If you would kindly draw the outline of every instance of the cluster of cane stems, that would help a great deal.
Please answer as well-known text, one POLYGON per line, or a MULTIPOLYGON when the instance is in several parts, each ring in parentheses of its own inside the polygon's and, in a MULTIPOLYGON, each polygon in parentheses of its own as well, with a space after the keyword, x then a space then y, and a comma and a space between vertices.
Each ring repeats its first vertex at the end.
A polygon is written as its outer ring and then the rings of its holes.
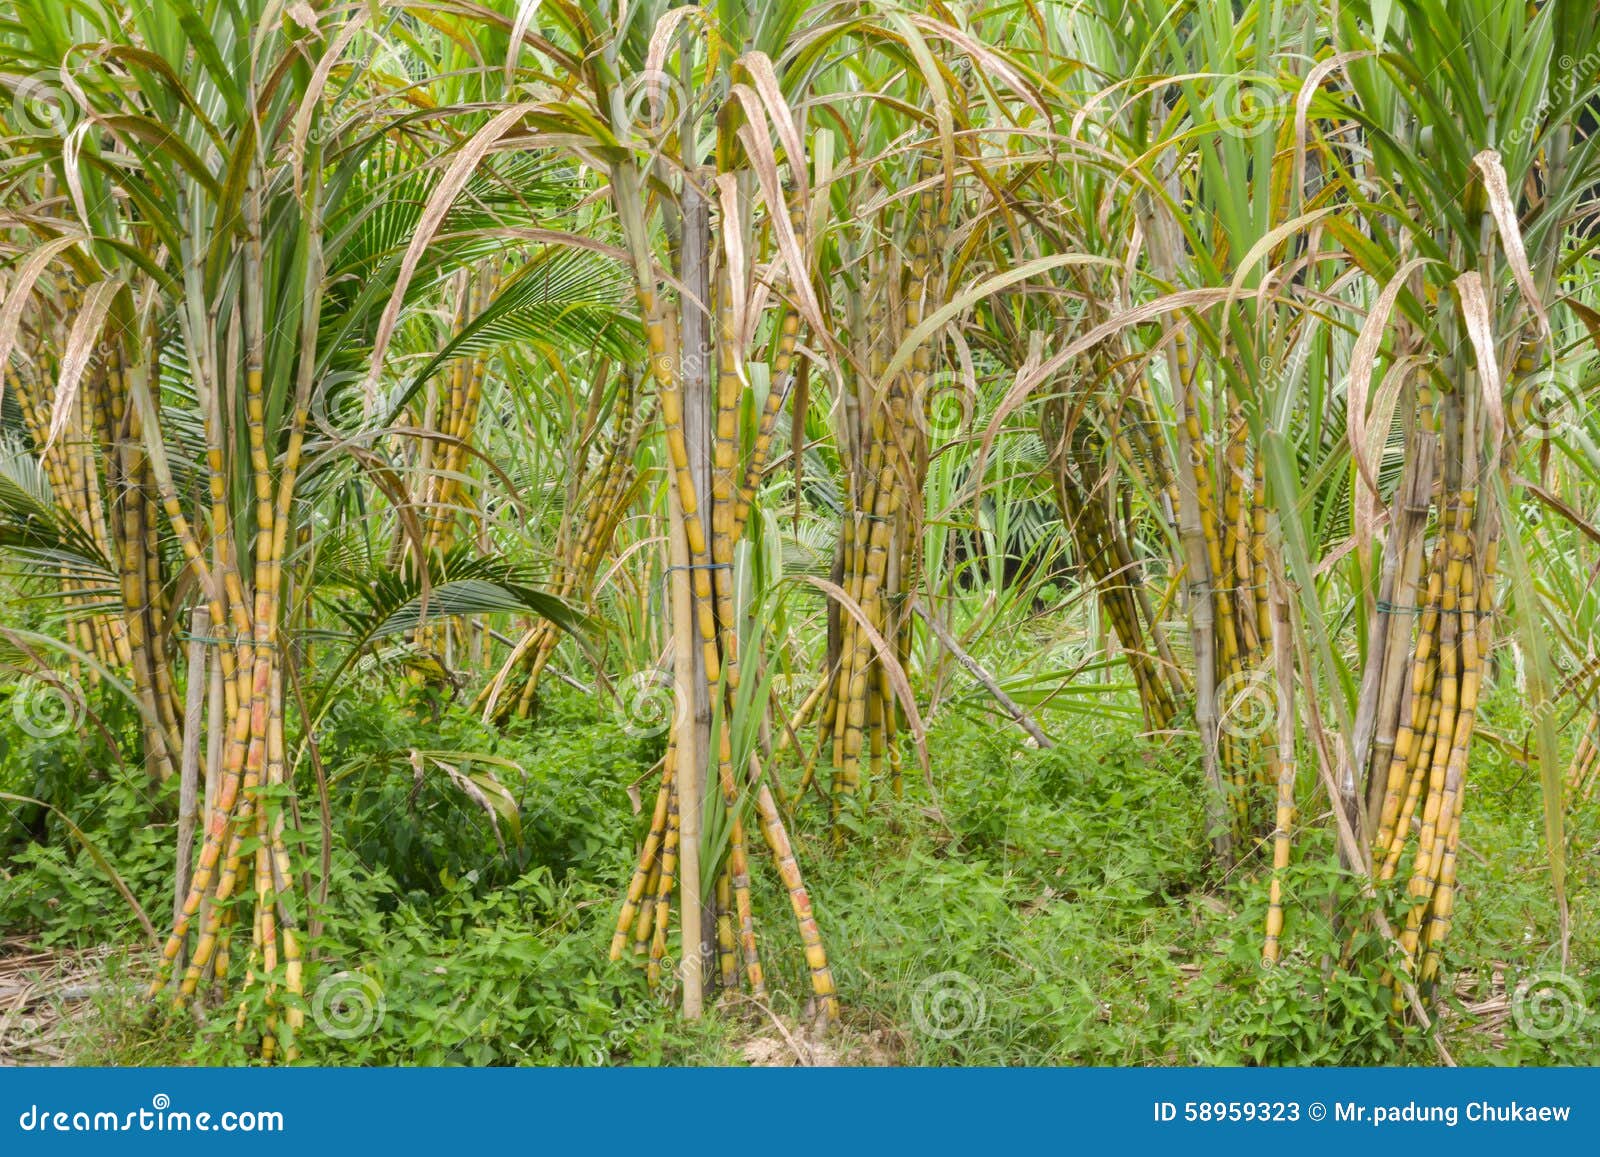
MULTIPOLYGON (((205 468, 209 505, 203 528, 191 524, 165 461, 152 463, 165 514, 200 587, 215 637, 208 640, 221 673, 221 715, 209 724, 223 748, 210 784, 204 838, 188 888, 161 954, 150 995, 168 994, 178 1006, 198 1000, 212 982, 220 989, 243 957, 236 1023, 242 1032, 250 1021, 251 997, 258 996, 265 1013, 259 1024, 261 1060, 297 1057, 296 1035, 303 1022, 303 968, 299 908, 286 835, 291 785, 285 745, 283 689, 284 657, 279 630, 284 602, 284 560, 310 408, 313 377, 303 363, 283 425, 285 439, 276 463, 267 432, 264 364, 268 333, 263 296, 262 191, 256 174, 243 196, 239 348, 249 488, 254 514, 250 535, 241 537, 235 518, 218 367, 209 360, 209 339, 199 302, 188 302, 182 318, 205 422, 205 468), (250 923, 248 944, 235 945, 238 926, 250 923)), ((301 323, 304 339, 315 348, 315 298, 310 299, 301 323)), ((135 372, 153 372, 153 357, 135 372)))
MULTIPOLYGON (((927 410, 936 400, 930 396, 934 341, 918 344, 903 372, 888 373, 891 353, 922 324, 941 293, 940 261, 950 236, 950 208, 931 185, 932 168, 923 166, 924 188, 909 201, 906 224, 906 257, 902 263, 892 254, 869 254, 864 355, 850 376, 857 386, 839 442, 847 485, 835 573, 849 603, 831 608, 829 684, 821 702, 818 743, 831 742, 831 809, 836 822, 862 790, 864 750, 869 791, 887 775, 889 788, 898 797, 902 790, 901 758, 896 739, 899 706, 879 647, 888 647, 902 664, 912 641, 904 601, 920 568, 920 505, 929 457, 927 410)), ((844 842, 844 829, 835 824, 835 841, 844 842)))
MULTIPOLYGON (((420 489, 416 504, 422 511, 423 556, 430 559, 446 556, 456 544, 463 508, 470 519, 476 518, 468 482, 469 457, 480 410, 488 358, 482 353, 455 358, 449 368, 446 390, 430 388, 424 404, 423 427, 428 433, 417 446, 420 489)), ((457 336, 493 296, 499 279, 497 269, 492 268, 464 275, 464 285, 458 294, 452 336, 457 336)), ((416 632, 415 645, 429 653, 446 657, 452 637, 452 622, 445 620, 424 623, 416 632)))
MULTIPOLYGON (((735 293, 748 300, 748 287, 736 284, 727 256, 711 243, 698 251, 684 247, 710 299, 711 323, 697 341, 682 340, 690 325, 665 307, 645 243, 637 172, 621 164, 612 170, 613 193, 635 254, 636 293, 666 448, 676 556, 671 574, 678 705, 650 825, 619 916, 610 956, 620 959, 630 941, 659 982, 672 915, 671 894, 677 876, 686 1012, 696 1016, 707 990, 767 992, 752 910, 748 815, 758 824, 796 920, 820 1018, 832 1021, 839 1010, 835 985, 810 899, 777 800, 755 754, 736 767, 731 726, 740 678, 734 586, 734 548, 743 536, 768 461, 777 421, 795 377, 799 317, 781 308, 769 341, 767 394, 742 468, 738 415, 749 377, 735 318, 735 293), (728 822, 726 854, 709 887, 700 874, 702 788, 720 793, 728 822), (697 435, 691 452, 690 423, 697 435)), ((803 239, 805 213, 798 197, 789 225, 803 239)), ((707 202, 689 185, 683 198, 692 212, 707 202)))
POLYGON ((1257 819, 1251 806, 1257 783, 1279 788, 1279 760, 1275 742, 1259 738, 1256 685, 1264 676, 1273 641, 1273 621, 1269 607, 1264 462, 1258 455, 1251 464, 1247 424, 1237 408, 1228 414, 1217 446, 1203 433, 1196 356, 1184 329, 1174 332, 1172 361, 1177 379, 1180 456, 1186 458, 1189 474, 1186 501, 1191 518, 1180 520, 1192 590, 1202 600, 1212 628, 1212 654, 1195 654, 1195 663, 1210 662, 1215 693, 1215 758, 1218 775, 1225 787, 1229 833, 1234 843, 1251 835, 1257 819))
POLYGON ((173 644, 171 601, 161 550, 158 502, 154 477, 143 449, 142 417, 128 407, 121 343, 101 342, 78 372, 73 390, 57 391, 62 366, 54 351, 68 347, 67 324, 82 306, 79 293, 69 285, 62 290, 59 315, 40 309, 27 373, 8 367, 7 382, 51 487, 53 500, 83 542, 115 569, 117 592, 107 591, 100 576, 64 564, 61 571, 69 643, 95 663, 88 675, 97 680, 99 669, 127 670, 141 708, 147 767, 152 777, 164 780, 173 774, 179 754, 182 706, 169 651, 173 644))
MULTIPOLYGON (((1400 956, 1396 970, 1420 986, 1437 981, 1441 948, 1451 926, 1466 775, 1486 657, 1490 653, 1498 527, 1479 502, 1478 451, 1481 418, 1458 390, 1438 396, 1426 387, 1419 390, 1420 417, 1410 432, 1406 476, 1401 482, 1405 514, 1421 526, 1401 543, 1398 576, 1379 607, 1380 629, 1388 632, 1383 687, 1397 683, 1396 692, 1380 700, 1379 717, 1368 770, 1368 811, 1375 817, 1370 856, 1375 877, 1385 882, 1408 871, 1403 927, 1398 928, 1400 956), (1430 521, 1432 543, 1424 543, 1430 521)), ((1394 1002, 1401 1004, 1399 983, 1394 1002)))
MULTIPOLYGON (((566 510, 557 537, 558 578, 553 592, 565 599, 586 602, 592 593, 597 574, 633 498, 638 475, 636 456, 642 432, 653 422, 653 401, 640 406, 631 376, 624 383, 615 404, 618 419, 602 445, 598 464, 586 470, 574 470, 569 486, 566 510)), ((526 630, 499 671, 479 697, 486 716, 502 723, 511 718, 527 718, 532 710, 539 680, 561 637, 560 629, 542 617, 526 630), (521 682, 514 695, 505 695, 506 684, 514 676, 521 682)), ((603 368, 596 377, 581 445, 587 451, 609 381, 603 368)))
POLYGON ((1134 550, 1137 533, 1131 480, 1122 473, 1148 467, 1147 485, 1152 492, 1169 499, 1171 485, 1165 448, 1157 444, 1146 385, 1142 377, 1135 377, 1129 396, 1119 398, 1101 423, 1083 412, 1084 403, 1064 392, 1048 396, 1041 410, 1041 432, 1052 449, 1051 481, 1075 557, 1089 579, 1132 674, 1147 728, 1152 732, 1167 731, 1191 690, 1172 652, 1161 617, 1166 600, 1154 601, 1144 582, 1144 569, 1134 550))

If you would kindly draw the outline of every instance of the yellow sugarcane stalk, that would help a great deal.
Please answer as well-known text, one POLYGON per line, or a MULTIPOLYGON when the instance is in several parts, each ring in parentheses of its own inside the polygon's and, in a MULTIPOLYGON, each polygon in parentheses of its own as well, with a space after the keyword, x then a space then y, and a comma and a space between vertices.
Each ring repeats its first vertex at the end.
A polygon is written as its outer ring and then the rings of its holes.
POLYGON ((621 910, 609 952, 610 960, 620 960, 627 941, 629 931, 639 912, 641 903, 646 895, 655 895, 647 889, 652 873, 660 871, 659 854, 666 837, 672 779, 673 749, 669 748, 662 779, 650 825, 621 910))

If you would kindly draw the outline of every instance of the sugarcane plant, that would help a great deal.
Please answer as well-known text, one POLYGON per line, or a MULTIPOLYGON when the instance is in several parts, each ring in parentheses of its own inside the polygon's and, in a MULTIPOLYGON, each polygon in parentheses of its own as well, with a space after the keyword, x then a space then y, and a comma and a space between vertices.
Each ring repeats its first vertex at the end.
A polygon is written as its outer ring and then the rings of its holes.
MULTIPOLYGON (((1558 337, 1572 287, 1563 273, 1591 244, 1573 225, 1597 174, 1593 149, 1578 124, 1593 96, 1600 24, 1588 6, 1485 4, 1470 18, 1433 3, 1406 3, 1368 31, 1347 18, 1340 31, 1366 54, 1350 65, 1347 115, 1360 124, 1373 152, 1369 164, 1351 163, 1348 178, 1372 238, 1347 238, 1353 258, 1380 289, 1367 316, 1348 371, 1351 416, 1369 425, 1399 420, 1405 439, 1404 473, 1387 506, 1389 536, 1365 599, 1370 623, 1352 754, 1366 787, 1347 809, 1350 826, 1363 833, 1375 879, 1408 878, 1394 914, 1400 940, 1396 974, 1424 986, 1438 984, 1442 946, 1453 919, 1466 779, 1488 659, 1498 639, 1512 633, 1527 661, 1556 899, 1565 926, 1561 784, 1552 715, 1542 704, 1556 691, 1541 630, 1532 616, 1532 576, 1516 523, 1521 464, 1562 431, 1548 427, 1549 400, 1574 387, 1561 378, 1561 363, 1573 364, 1572 341, 1558 337), (1520 612, 1511 626, 1500 622, 1502 569, 1520 612), (1368 376, 1384 361, 1394 386, 1369 390, 1368 376), (1417 173, 1418 156, 1427 158, 1429 177, 1417 173)), ((1362 485, 1372 486, 1372 465, 1356 449, 1362 485)))
POLYGON ((618 921, 611 955, 620 957, 630 940, 659 980, 676 886, 681 943, 679 968, 684 1014, 697 1017, 715 984, 766 993, 751 901, 747 813, 766 843, 798 924, 819 1019, 838 1015, 832 975, 793 847, 769 780, 754 756, 736 766, 727 709, 741 687, 735 549, 742 537, 793 376, 798 328, 803 315, 818 323, 809 268, 788 200, 807 205, 807 159, 780 80, 760 43, 781 43, 799 8, 718 14, 644 4, 614 21, 602 6, 575 4, 548 9, 552 39, 538 38, 540 50, 568 78, 558 100, 545 94, 537 71, 527 81, 540 98, 527 103, 529 122, 601 159, 621 257, 629 273, 646 346, 646 384, 658 409, 667 475, 675 709, 656 805, 618 921), (728 848, 720 883, 702 874, 702 824, 713 797, 728 815, 728 848), (734 921, 742 952, 731 975, 716 971, 718 924, 725 913, 734 921), (739 409, 759 381, 767 387, 748 449, 740 436, 739 409), (766 351, 759 360, 751 349, 764 330, 766 351), (785 143, 782 162, 771 139, 785 143))
MULTIPOLYGON (((369 183, 393 174, 374 158, 426 160, 393 145, 384 116, 349 116, 329 107, 335 73, 363 101, 375 92, 353 52, 366 15, 253 3, 200 23, 183 4, 151 4, 126 21, 116 5, 83 5, 71 12, 24 3, 8 53, 13 63, 70 77, 70 111, 18 141, 31 211, 20 220, 39 246, 12 298, 46 316, 73 303, 70 336, 55 381, 31 401, 60 417, 89 414, 88 434, 76 452, 97 458, 121 577, 120 631, 142 710, 148 758, 167 776, 184 745, 179 726, 211 733, 210 804, 195 862, 178 865, 184 890, 150 988, 184 1006, 213 991, 234 1004, 262 1059, 296 1057, 303 1016, 306 902, 293 860, 293 782, 285 753, 286 578, 306 513, 300 480, 340 450, 310 418, 382 329, 386 289, 401 294, 416 268, 366 248, 369 183), (189 685, 218 672, 208 718, 184 710, 173 653, 190 643, 189 685), (185 635, 176 624, 209 623, 185 635)), ((424 282, 448 265, 453 247, 441 246, 423 269, 424 282)))

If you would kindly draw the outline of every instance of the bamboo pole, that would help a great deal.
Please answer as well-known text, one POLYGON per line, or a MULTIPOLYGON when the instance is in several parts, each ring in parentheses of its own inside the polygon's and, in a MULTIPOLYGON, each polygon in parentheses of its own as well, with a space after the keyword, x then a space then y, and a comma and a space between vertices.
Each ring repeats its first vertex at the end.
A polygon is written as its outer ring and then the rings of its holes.
MULTIPOLYGON (((696 653, 693 630, 694 608, 690 586, 689 551, 683 513, 675 490, 669 486, 671 581, 673 614, 675 700, 680 706, 674 716, 672 742, 679 771, 673 784, 678 800, 678 872, 683 951, 681 963, 682 1013, 688 1019, 698 1019, 703 1013, 702 890, 700 870, 702 761, 699 729, 681 708, 693 702, 698 682, 691 657, 696 653)), ((665 930, 664 913, 658 913, 657 922, 665 930)))
POLYGON ((202 712, 208 687, 206 637, 208 633, 210 616, 207 607, 197 605, 191 615, 187 668, 187 685, 181 756, 174 908, 174 918, 180 913, 192 874, 193 847, 198 818, 200 771, 200 740, 202 729, 202 712))

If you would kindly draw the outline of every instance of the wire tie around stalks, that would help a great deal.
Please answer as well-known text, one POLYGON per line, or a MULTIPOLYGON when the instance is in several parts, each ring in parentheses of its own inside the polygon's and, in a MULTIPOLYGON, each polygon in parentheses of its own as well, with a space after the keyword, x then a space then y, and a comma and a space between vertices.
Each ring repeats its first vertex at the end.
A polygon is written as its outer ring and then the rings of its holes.
POLYGON ((253 637, 244 635, 238 636, 221 636, 197 635, 175 630, 174 635, 179 639, 186 642, 198 642, 206 644, 239 646, 246 643, 258 649, 277 650, 279 646, 274 642, 267 642, 257 641, 253 637))
POLYGON ((1406 614, 1426 613, 1432 611, 1442 615, 1455 615, 1472 614, 1478 618, 1492 617, 1495 613, 1493 609, 1481 610, 1474 608, 1456 608, 1446 609, 1441 607, 1400 605, 1381 600, 1377 600, 1376 609, 1381 613, 1406 614))

